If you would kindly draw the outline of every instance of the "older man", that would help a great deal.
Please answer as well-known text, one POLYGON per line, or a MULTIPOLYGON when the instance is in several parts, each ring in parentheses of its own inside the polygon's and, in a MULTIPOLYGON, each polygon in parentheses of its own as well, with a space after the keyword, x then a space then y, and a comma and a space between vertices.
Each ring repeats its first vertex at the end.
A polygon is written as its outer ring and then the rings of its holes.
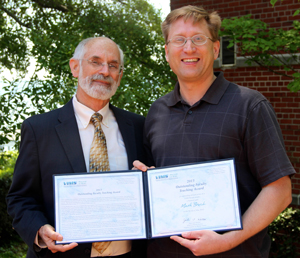
MULTIPOLYGON (((276 217, 291 201, 291 183, 290 176, 295 172, 286 154, 280 129, 273 108, 266 98, 257 92, 237 85, 226 80, 222 73, 214 73, 213 68, 214 60, 218 57, 220 45, 218 38, 221 20, 217 12, 209 13, 202 8, 193 6, 186 6, 175 10, 168 15, 162 24, 162 28, 166 43, 165 48, 166 58, 172 70, 177 76, 178 80, 173 91, 154 102, 150 109, 145 122, 145 133, 146 143, 153 156, 153 164, 157 167, 188 163, 230 158, 235 158, 240 203, 242 214, 243 230, 232 231, 221 234, 207 230, 183 233, 182 237, 176 236, 152 240, 148 247, 148 258, 185 258, 197 256, 214 257, 268 257, 270 246, 270 239, 267 234, 267 227, 276 217)), ((148 167, 136 161, 134 165, 144 171, 148 167)))
POLYGON ((62 108, 26 119, 22 126, 20 152, 15 168, 13 180, 7 199, 8 211, 13 218, 13 226, 29 247, 27 257, 56 257, 69 258, 108 257, 143 257, 141 245, 134 246, 137 242, 121 241, 81 244, 73 243, 65 245, 55 245, 55 240, 62 240, 63 236, 56 232, 54 228, 54 208, 52 175, 62 173, 86 172, 109 170, 125 170, 132 167, 132 162, 138 158, 144 160, 144 154, 142 144, 142 133, 144 121, 144 117, 117 108, 109 104, 109 100, 116 92, 123 74, 123 53, 116 43, 105 37, 84 39, 77 47, 73 57, 70 61, 70 66, 73 76, 78 78, 78 87, 75 96, 62 108), (94 138, 100 136, 104 147, 95 145, 94 138), (102 167, 98 164, 106 164, 102 167))

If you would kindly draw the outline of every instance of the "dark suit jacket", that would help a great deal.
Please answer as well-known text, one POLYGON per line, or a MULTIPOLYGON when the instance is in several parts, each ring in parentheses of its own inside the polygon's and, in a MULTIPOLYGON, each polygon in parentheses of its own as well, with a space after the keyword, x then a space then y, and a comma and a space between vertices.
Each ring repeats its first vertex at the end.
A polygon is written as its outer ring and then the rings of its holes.
MULTIPOLYGON (((21 137, 20 153, 16 163, 12 184, 7 197, 8 212, 13 218, 13 227, 27 244, 29 247, 27 257, 31 258, 36 257, 60 257, 64 258, 73 257, 87 258, 90 257, 91 244, 81 244, 72 250, 62 253, 53 254, 47 249, 36 252, 34 242, 36 234, 40 227, 46 224, 54 225, 54 213, 53 190, 52 175, 62 173, 87 172, 86 168, 77 124, 74 112, 72 101, 70 101, 63 107, 44 114, 34 116, 24 121, 22 126, 21 137)), ((129 167, 128 169, 132 169, 132 164, 135 159, 145 161, 145 156, 142 143, 143 141, 143 133, 144 117, 133 113, 128 112, 110 105, 110 107, 115 116, 126 147, 129 167)), ((143 250, 143 242, 133 241, 132 255, 138 257, 144 257, 138 252, 143 250)))

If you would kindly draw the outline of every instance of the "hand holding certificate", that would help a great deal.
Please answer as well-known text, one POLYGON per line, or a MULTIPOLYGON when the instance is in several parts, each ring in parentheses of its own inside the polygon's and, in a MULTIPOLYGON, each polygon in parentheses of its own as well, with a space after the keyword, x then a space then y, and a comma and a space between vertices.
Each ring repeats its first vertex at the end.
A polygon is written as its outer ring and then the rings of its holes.
POLYGON ((151 169, 146 172, 136 171, 106 172, 87 174, 54 175, 56 218, 56 231, 64 236, 64 240, 58 243, 105 241, 152 238, 180 234, 184 232, 205 229, 217 231, 241 229, 241 222, 235 174, 233 159, 170 167, 151 169))
POLYGON ((148 178, 152 236, 168 236, 176 234, 180 234, 183 232, 204 229, 208 229, 217 231, 233 229, 237 229, 241 227, 240 220, 234 169, 233 162, 227 161, 220 162, 206 163, 160 169, 155 170, 148 174, 148 178))
POLYGON ((59 241, 59 243, 76 242, 92 242, 97 241, 141 238, 145 238, 145 222, 142 173, 131 172, 127 172, 79 174, 75 175, 55 176, 55 198, 56 220, 56 231, 63 235, 65 241, 59 241))

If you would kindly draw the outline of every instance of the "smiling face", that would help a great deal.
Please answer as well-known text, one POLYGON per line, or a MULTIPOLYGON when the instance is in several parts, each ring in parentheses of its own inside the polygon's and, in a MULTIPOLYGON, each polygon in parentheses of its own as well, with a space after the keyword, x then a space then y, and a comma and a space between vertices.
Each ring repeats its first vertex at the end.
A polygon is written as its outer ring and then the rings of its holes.
POLYGON ((119 85, 119 80, 115 81, 111 76, 105 76, 102 74, 94 74, 84 77, 83 72, 83 67, 81 64, 78 79, 78 84, 87 95, 96 99, 106 100, 111 98, 115 93, 119 85))
POLYGON ((120 53, 116 44, 112 41, 106 38, 98 38, 88 42, 85 46, 85 52, 81 60, 71 59, 70 65, 74 77, 78 77, 78 84, 77 97, 91 98, 101 100, 109 100, 115 93, 120 83, 122 75, 118 70, 112 68, 120 65, 120 53))
MULTIPOLYGON (((170 43, 165 46, 166 58, 171 68, 178 78, 180 85, 186 83, 203 81, 213 77, 213 66, 214 60, 218 57, 220 45, 219 41, 213 42, 209 40, 204 44, 199 46, 192 43, 191 40, 187 40, 186 44, 181 47, 177 47, 170 43)), ((182 18, 180 18, 171 24, 168 37, 169 40, 176 36, 182 36, 188 38, 198 34, 202 34, 212 38, 207 26, 206 22, 203 18, 200 22, 194 24, 192 18, 186 21, 182 18)))

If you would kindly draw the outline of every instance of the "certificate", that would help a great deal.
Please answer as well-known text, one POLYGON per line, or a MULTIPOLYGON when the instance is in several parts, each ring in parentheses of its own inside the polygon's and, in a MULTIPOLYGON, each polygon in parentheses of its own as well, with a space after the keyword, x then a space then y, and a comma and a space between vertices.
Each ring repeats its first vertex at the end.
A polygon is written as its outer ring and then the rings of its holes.
POLYGON ((55 195, 55 228, 63 237, 63 241, 57 241, 57 243, 82 242, 89 242, 109 240, 134 239, 146 238, 143 187, 142 173, 130 172, 117 172, 113 173, 88 173, 80 174, 54 175, 55 195))
POLYGON ((234 164, 233 160, 224 160, 190 165, 149 170, 148 176, 149 196, 149 201, 152 236, 157 237, 176 235, 186 231, 192 231, 206 229, 217 231, 240 229, 242 228, 234 164))
POLYGON ((205 229, 219 231, 237 230, 242 228, 235 170, 233 159, 198 163, 150 169, 146 173, 137 170, 112 172, 84 173, 61 175, 54 175, 55 213, 55 230, 64 236, 64 240, 56 243, 107 241, 139 239, 145 239, 175 235, 185 232, 205 229))

